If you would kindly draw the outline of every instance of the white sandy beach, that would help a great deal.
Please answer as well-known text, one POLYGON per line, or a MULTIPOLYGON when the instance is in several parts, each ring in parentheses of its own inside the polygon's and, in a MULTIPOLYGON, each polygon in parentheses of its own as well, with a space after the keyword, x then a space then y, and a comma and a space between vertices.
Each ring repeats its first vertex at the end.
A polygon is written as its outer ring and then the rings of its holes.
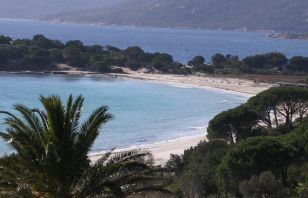
POLYGON ((227 77, 219 77, 195 75, 190 75, 182 76, 184 75, 162 74, 156 74, 150 73, 136 72, 129 70, 125 70, 126 74, 110 74, 111 76, 125 78, 144 80, 149 81, 161 83, 187 87, 209 89, 223 91, 248 96, 252 96, 267 89, 271 87, 272 85, 265 83, 257 83, 253 81, 244 79, 233 78, 227 77))
MULTIPOLYGON (((238 94, 250 97, 271 87, 271 84, 261 83, 256 83, 249 80, 232 78, 218 77, 195 76, 193 75, 188 76, 163 74, 150 74, 139 72, 126 71, 126 74, 111 74, 111 76, 116 77, 142 80, 179 86, 197 88, 206 89, 229 92, 234 94, 238 94)), ((147 149, 151 151, 154 157, 156 165, 164 165, 169 158, 171 154, 183 154, 184 150, 197 145, 201 141, 206 139, 206 129, 204 129, 204 135, 190 136, 180 138, 173 140, 151 144, 145 146, 141 146, 142 149, 147 149)), ((92 155, 89 159, 96 161, 100 156, 98 155, 92 155)))
MULTIPOLYGON (((184 150, 188 149, 193 146, 195 146, 201 141, 207 140, 206 139, 205 135, 197 135, 193 136, 181 137, 176 139, 163 141, 164 142, 159 142, 151 144, 139 146, 123 149, 117 149, 113 152, 119 152, 128 150, 133 149, 142 149, 149 150, 153 154, 154 160, 154 164, 157 165, 161 165, 163 166, 168 160, 170 156, 170 154, 183 154, 184 150)), ((96 153, 89 155, 91 160, 94 162, 100 158, 102 154, 96 153)))

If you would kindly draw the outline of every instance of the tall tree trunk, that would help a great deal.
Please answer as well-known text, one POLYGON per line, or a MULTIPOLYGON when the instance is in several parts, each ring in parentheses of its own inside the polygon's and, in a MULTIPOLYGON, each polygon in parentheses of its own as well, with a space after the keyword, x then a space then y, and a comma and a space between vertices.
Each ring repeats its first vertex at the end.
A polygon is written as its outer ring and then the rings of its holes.
POLYGON ((269 111, 267 112, 268 116, 268 128, 272 128, 271 116, 270 113, 272 112, 269 111))
POLYGON ((277 115, 277 111, 275 106, 274 108, 274 112, 275 120, 276 127, 279 127, 277 115))
POLYGON ((286 126, 290 127, 290 116, 289 112, 287 112, 285 118, 285 122, 286 126))

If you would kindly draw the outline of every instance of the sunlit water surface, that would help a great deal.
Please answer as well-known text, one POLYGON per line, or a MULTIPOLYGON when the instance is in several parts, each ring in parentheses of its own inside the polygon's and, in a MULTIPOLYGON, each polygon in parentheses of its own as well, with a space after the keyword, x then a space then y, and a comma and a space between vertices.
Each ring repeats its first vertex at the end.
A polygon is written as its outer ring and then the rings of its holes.
MULTIPOLYGON (((139 145, 168 140, 180 137, 202 134, 206 133, 205 127, 213 116, 222 111, 236 106, 246 101, 246 97, 223 92, 214 91, 185 87, 180 87, 134 80, 115 79, 58 75, 26 75, 0 74, 0 109, 5 110, 12 111, 14 104, 20 103, 32 107, 41 107, 39 100, 40 95, 47 96, 53 94, 60 95, 65 101, 70 93, 75 96, 82 94, 85 98, 85 102, 82 120, 98 107, 104 105, 109 106, 111 112, 115 118, 104 127, 93 148, 93 152, 114 148, 124 148, 139 145)), ((0 149, 1 153, 9 153, 11 150, 3 140, 0 144, 0 149)), ((3 116, 2 114, 0 127, 3 131, 6 127, 3 123, 3 116)))

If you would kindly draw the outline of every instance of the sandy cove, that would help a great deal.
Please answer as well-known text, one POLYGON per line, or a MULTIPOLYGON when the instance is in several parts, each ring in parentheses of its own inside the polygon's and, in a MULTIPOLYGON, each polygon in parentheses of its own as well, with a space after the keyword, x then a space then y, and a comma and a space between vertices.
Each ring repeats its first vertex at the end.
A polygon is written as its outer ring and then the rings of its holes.
MULTIPOLYGON (((136 72, 124 68, 124 74, 113 73, 111 74, 104 74, 88 71, 73 70, 69 67, 66 66, 59 71, 35 72, 31 71, 15 72, 0 72, 1 73, 26 74, 59 74, 72 75, 85 76, 100 77, 105 76, 113 78, 123 78, 148 81, 157 83, 168 84, 174 86, 205 89, 241 95, 248 97, 250 97, 270 88, 273 84, 263 83, 257 83, 251 80, 235 78, 216 76, 187 75, 159 74, 145 73, 141 71, 136 72)), ((161 142, 135 147, 134 148, 146 149, 152 152, 156 165, 164 165, 169 159, 171 154, 183 154, 185 150, 196 145, 201 141, 206 139, 206 129, 204 129, 204 135, 190 136, 188 133, 186 137, 179 138, 172 140, 168 140, 161 142)), ((100 158, 101 154, 90 154, 89 156, 92 161, 95 161, 100 158)), ((133 149, 131 148, 115 150, 114 152, 133 149)))
MULTIPOLYGON (((151 74, 140 72, 125 71, 125 74, 109 74, 113 77, 133 79, 149 81, 159 83, 169 84, 174 86, 197 88, 205 89, 209 90, 222 91, 232 93, 250 97, 271 87, 272 85, 265 83, 256 83, 250 80, 241 79, 225 77, 198 76, 194 75, 182 76, 184 75, 158 74, 151 74)), ((138 147, 137 148, 147 149, 147 150, 151 151, 154 157, 156 165, 163 165, 167 162, 170 157, 170 154, 183 154, 185 150, 191 147, 195 146, 201 141, 206 139, 206 131, 204 131, 204 135, 191 136, 183 137, 172 140, 167 140, 164 142, 155 143, 138 147)), ((90 159, 94 161, 100 158, 99 153, 94 155, 90 155, 90 159)), ((129 148, 121 150, 129 150, 129 148)))
POLYGON ((136 72, 129 70, 125 70, 126 74, 109 74, 113 77, 116 77, 142 80, 155 82, 173 85, 186 87, 197 88, 201 88, 211 90, 215 90, 228 92, 236 94, 239 94, 247 96, 253 96, 271 87, 272 85, 265 83, 258 83, 251 80, 235 78, 227 77, 210 76, 194 75, 187 75, 161 74, 154 74, 150 73, 136 72))

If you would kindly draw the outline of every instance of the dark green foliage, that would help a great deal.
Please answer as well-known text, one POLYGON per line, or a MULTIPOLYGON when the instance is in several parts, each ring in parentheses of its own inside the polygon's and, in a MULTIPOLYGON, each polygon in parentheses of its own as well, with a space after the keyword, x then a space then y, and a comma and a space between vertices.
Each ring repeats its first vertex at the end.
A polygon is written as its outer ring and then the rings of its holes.
MULTIPOLYGON (((292 57, 289 61, 284 54, 277 52, 273 52, 271 53, 263 54, 259 55, 255 55, 246 57, 241 60, 236 56, 228 55, 225 56, 221 54, 217 54, 212 57, 212 64, 214 67, 215 73, 230 74, 250 73, 255 74, 302 74, 306 72, 304 69, 306 61, 299 61, 295 64, 292 57), (297 68, 301 68, 300 70, 297 68)), ((301 58, 305 59, 304 57, 301 58)))
POLYGON ((233 143, 237 142, 246 138, 258 135, 258 131, 255 128, 257 124, 259 117, 256 112, 251 110, 244 105, 239 106, 239 107, 225 111, 219 114, 212 119, 209 123, 208 129, 208 133, 207 137, 211 140, 219 139, 224 140, 228 142, 233 143))
POLYGON ((296 56, 291 58, 288 65, 288 69, 301 72, 308 72, 308 57, 298 56, 296 56))
POLYGON ((43 35, 35 35, 32 40, 33 45, 39 47, 46 49, 58 48, 62 48, 64 47, 63 43, 62 43, 59 41, 55 40, 51 40, 47 38, 43 35))
POLYGON ((87 62, 87 56, 84 54, 82 52, 79 47, 81 47, 82 46, 77 46, 77 44, 73 43, 68 45, 65 46, 68 46, 64 49, 63 53, 63 57, 65 61, 68 65, 72 65, 76 67, 85 67, 87 62))
POLYGON ((192 71, 196 73, 200 73, 213 74, 215 70, 215 68, 213 66, 205 64, 205 58, 202 56, 197 56, 195 57, 186 64, 191 67, 192 71))
POLYGON ((275 117, 275 123, 277 128, 279 126, 278 119, 278 111, 276 107, 277 101, 278 99, 276 95, 274 95, 267 91, 264 92, 260 93, 257 95, 249 99, 247 103, 247 106, 252 109, 259 113, 260 119, 268 128, 272 128, 273 125, 272 120, 272 113, 275 117))
POLYGON ((253 68, 263 68, 266 63, 266 59, 264 55, 257 55, 253 56, 249 56, 243 59, 244 63, 250 67, 253 68))
POLYGON ((174 171, 177 176, 179 176, 179 175, 184 168, 184 164, 183 157, 178 155, 171 154, 169 159, 165 166, 166 166, 166 168, 171 170, 174 171))
POLYGON ((111 67, 108 65, 100 64, 102 65, 97 66, 99 67, 99 71, 105 73, 109 73, 113 71, 111 67))
POLYGON ((292 128, 293 120, 298 119, 301 124, 304 116, 308 109, 308 89, 303 88, 289 87, 276 87, 265 91, 250 99, 247 104, 250 108, 255 110, 260 116, 262 121, 268 128, 272 128, 274 126, 279 127, 280 125, 284 125, 287 127, 292 128), (279 118, 284 118, 284 122, 280 123, 279 118))
POLYGON ((127 67, 133 70, 138 70, 143 68, 153 72, 184 74, 191 74, 191 69, 181 64, 174 61, 171 55, 164 53, 145 53, 139 46, 130 47, 124 50, 109 46, 104 47, 99 45, 90 46, 86 46, 79 40, 69 41, 65 44, 59 41, 49 39, 42 35, 36 35, 31 39, 20 39, 11 41, 10 38, 2 36, 1 40, 3 44, 0 47, 0 69, 7 70, 52 70, 56 69, 54 65, 62 63, 67 64, 73 67, 81 67, 106 73, 107 72, 120 72, 124 71, 118 67, 127 67), (111 69, 112 66, 118 66, 116 70, 111 69))
POLYGON ((273 172, 277 177, 283 179, 285 182, 287 174, 286 170, 293 160, 294 152, 295 152, 293 148, 287 144, 282 142, 278 139, 273 137, 257 137, 248 139, 237 144, 224 158, 222 163, 219 168, 219 178, 222 189, 225 192, 231 192, 237 194, 237 189, 240 181, 247 180, 253 175, 259 175, 261 172, 269 170, 273 172))
POLYGON ((205 65, 206 64, 202 65, 199 65, 195 66, 192 68, 194 72, 199 72, 209 74, 213 74, 215 71, 213 67, 209 65, 205 65))
POLYGON ((137 46, 133 46, 135 47, 128 47, 125 51, 124 49, 124 54, 126 54, 130 59, 139 61, 143 61, 145 56, 145 52, 139 47, 137 46))
POLYGON ((240 186, 240 191, 242 195, 243 193, 243 198, 261 198, 259 197, 268 198, 285 198, 289 197, 287 189, 285 188, 279 180, 276 180, 275 176, 269 171, 265 172, 262 172, 259 177, 257 176, 252 176, 250 180, 248 181, 244 181, 240 186))
POLYGON ((23 57, 22 61, 22 65, 24 65, 28 68, 30 68, 34 70, 40 70, 46 68, 52 68, 52 62, 51 60, 49 51, 45 49, 34 47, 32 48, 30 48, 28 54, 23 57))
POLYGON ((74 41, 68 41, 65 45, 66 48, 71 48, 78 49, 80 51, 84 51, 85 47, 83 43, 81 41, 77 40, 72 40, 74 41))
POLYGON ((215 54, 212 58, 212 63, 214 66, 218 66, 222 64, 226 61, 227 58, 223 55, 218 53, 219 54, 215 54))
POLYGON ((191 66, 198 66, 206 64, 205 63, 205 58, 202 56, 195 56, 192 60, 188 62, 188 65, 191 66))
POLYGON ((1 35, 0 36, 0 45, 7 45, 11 43, 12 42, 12 38, 1 35))
POLYGON ((0 46, 0 53, 9 60, 21 60, 23 58, 24 54, 26 54, 28 50, 28 49, 21 46, 14 46, 8 45, 10 46, 0 46))
POLYGON ((270 69, 272 68, 286 65, 288 60, 287 60, 286 56, 281 53, 276 53, 276 52, 274 53, 270 53, 261 55, 249 56, 244 59, 243 60, 245 64, 252 68, 259 68, 270 69))
POLYGON ((278 52, 275 52, 271 53, 265 54, 266 60, 269 65, 276 66, 282 66, 286 65, 288 60, 284 54, 278 52))
POLYGON ((60 63, 64 61, 63 58, 62 50, 58 49, 52 49, 50 50, 49 51, 49 56, 52 61, 52 62, 56 63, 60 63))
POLYGON ((269 197, 306 197, 308 193, 308 147, 307 96, 308 90, 303 88, 289 87, 275 87, 263 92, 252 98, 245 104, 221 113, 211 120, 208 127, 208 135, 209 142, 202 142, 197 146, 185 151, 184 156, 172 156, 170 160, 167 164, 175 173, 173 186, 177 187, 176 192, 183 197, 269 197), (279 118, 286 118, 276 125, 275 115, 279 118), (285 120, 289 115, 292 119, 285 120))
POLYGON ((192 180, 195 187, 199 189, 198 192, 203 197, 213 194, 217 191, 218 187, 216 184, 216 167, 220 164, 223 157, 227 152, 230 146, 226 143, 222 141, 213 141, 211 142, 202 142, 194 149, 190 149, 185 152, 183 158, 184 162, 186 162, 186 168, 190 170, 193 176, 192 180))
POLYGON ((8 61, 8 57, 7 57, 4 52, 0 47, 0 67, 3 63, 4 64, 8 61))
POLYGON ((6 197, 27 198, 32 198, 31 185, 30 187, 29 183, 36 183, 36 185, 41 185, 42 188, 44 185, 44 183, 41 179, 40 175, 36 175, 31 173, 26 169, 21 164, 17 155, 13 155, 9 156, 5 156, 0 159, 0 197, 2 198, 6 197))
POLYGON ((194 148, 189 149, 185 151, 183 156, 172 155, 166 166, 176 172, 177 179, 174 179, 180 187, 183 197, 191 197, 195 196, 202 197, 206 197, 217 192, 218 187, 216 184, 216 168, 221 162, 222 157, 226 154, 230 146, 226 143, 222 141, 212 141, 210 142, 201 142, 194 148))
MULTIPOLYGON (((188 62, 188 66, 175 61, 171 55, 164 53, 149 53, 145 52, 138 46, 129 47, 123 50, 112 46, 102 46, 98 45, 88 46, 77 40, 69 41, 65 44, 57 40, 52 40, 47 38, 43 35, 36 35, 31 39, 22 39, 12 40, 10 37, 0 36, 0 69, 5 70, 52 70, 56 69, 54 66, 61 63, 67 64, 73 67, 78 67, 83 69, 107 72, 109 67, 127 67, 133 70, 144 69, 149 72, 177 74, 185 75, 194 73, 217 74, 233 74, 238 75, 243 73, 278 74, 291 74, 302 75, 308 72, 307 65, 307 57, 294 57, 289 60, 281 53, 276 52, 246 57, 241 61, 238 56, 232 55, 215 54, 211 59, 211 64, 206 64, 203 56, 197 56, 188 62), (38 51, 49 51, 49 55, 45 54, 44 57, 37 54, 33 54, 33 47, 38 51), (101 70, 100 65, 104 65, 101 70)), ((116 72, 114 69, 112 72, 116 72)))

